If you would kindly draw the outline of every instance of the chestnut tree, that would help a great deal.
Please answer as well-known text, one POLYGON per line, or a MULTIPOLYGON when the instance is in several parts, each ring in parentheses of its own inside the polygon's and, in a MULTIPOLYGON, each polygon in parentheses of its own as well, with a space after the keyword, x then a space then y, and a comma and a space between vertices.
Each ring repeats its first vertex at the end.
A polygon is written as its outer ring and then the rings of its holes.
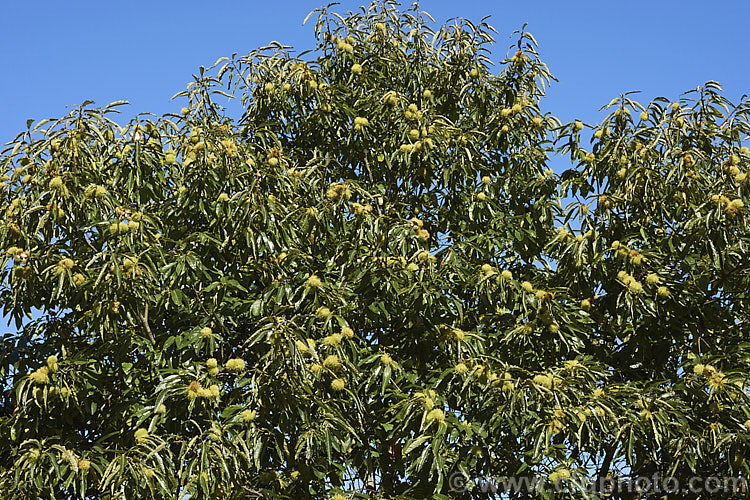
MULTIPOLYGON (((279 43, 202 68, 179 97, 186 102, 180 114, 140 115, 124 125, 114 120, 120 101, 102 108, 86 102, 63 118, 32 123, 1 153, 0 304, 9 325, 0 339, 0 491, 4 498, 435 498, 487 498, 481 482, 455 478, 531 476, 573 486, 603 478, 720 476, 747 477, 750 451, 750 261, 748 149, 750 102, 728 103, 714 81, 679 98, 639 104, 628 93, 612 101, 601 124, 562 123, 543 109, 544 90, 552 79, 529 32, 518 31, 505 59, 491 64, 492 27, 458 18, 438 27, 425 12, 382 1, 340 15, 326 8, 311 13, 316 38, 311 51, 299 53, 279 43), (553 155, 571 160, 568 170, 550 168, 553 155), (228 96, 242 104, 239 113, 224 105, 228 96)), ((605 492, 570 488, 565 498, 595 498, 605 492)), ((538 491, 540 499, 564 494, 538 491)))

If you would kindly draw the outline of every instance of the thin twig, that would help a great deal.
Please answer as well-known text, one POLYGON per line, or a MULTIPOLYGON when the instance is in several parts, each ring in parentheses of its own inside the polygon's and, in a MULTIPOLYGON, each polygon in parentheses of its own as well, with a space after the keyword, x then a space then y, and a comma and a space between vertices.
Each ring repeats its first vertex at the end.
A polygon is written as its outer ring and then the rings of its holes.
MULTIPOLYGON (((369 162, 367 154, 365 154, 364 159, 365 166, 367 171, 370 182, 371 187, 374 186, 374 180, 369 164, 369 162)), ((380 208, 380 204, 376 202, 376 208, 379 216, 383 216, 380 208)))
POLYGON ((156 344, 154 335, 153 334, 148 321, 148 316, 149 306, 147 301, 145 305, 144 313, 141 317, 142 322, 145 329, 147 333, 149 340, 151 341, 152 345, 156 344))

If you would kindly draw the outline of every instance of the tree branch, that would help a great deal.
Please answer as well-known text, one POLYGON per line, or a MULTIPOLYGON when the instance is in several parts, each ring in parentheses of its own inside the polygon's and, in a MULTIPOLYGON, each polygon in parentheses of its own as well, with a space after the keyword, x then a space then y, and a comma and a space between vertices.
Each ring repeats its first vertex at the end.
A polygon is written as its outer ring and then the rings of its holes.
POLYGON ((156 344, 155 339, 149 324, 148 319, 148 315, 149 307, 148 302, 146 302, 143 315, 139 316, 145 329, 149 339, 153 346, 156 344))

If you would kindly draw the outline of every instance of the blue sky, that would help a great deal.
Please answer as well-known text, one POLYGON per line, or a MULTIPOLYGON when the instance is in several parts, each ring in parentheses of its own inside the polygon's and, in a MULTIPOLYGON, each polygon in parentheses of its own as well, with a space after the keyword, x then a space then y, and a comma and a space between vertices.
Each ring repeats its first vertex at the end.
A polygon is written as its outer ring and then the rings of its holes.
MULTIPOLYGON (((242 1, 197 2, 193 1, 19 1, 5 0, 0 8, 0 114, 0 143, 6 143, 25 128, 26 120, 65 115, 69 106, 91 99, 102 105, 122 99, 132 102, 120 118, 123 123, 139 112, 167 113, 179 110, 183 103, 169 98, 184 88, 200 65, 210 66, 217 58, 236 52, 243 54, 274 39, 301 49, 312 48, 312 23, 301 25, 308 12, 322 5, 323 0, 254 2, 242 1)), ((509 35, 525 23, 540 44, 539 53, 559 82, 550 89, 544 108, 565 121, 579 118, 590 123, 600 119, 599 108, 621 93, 632 90, 644 91, 637 99, 644 103, 659 94, 673 99, 711 79, 721 83, 727 97, 736 102, 743 93, 749 92, 750 4, 747 0, 719 0, 708 3, 690 0, 569 1, 545 0, 536 2, 425 0, 420 5, 440 23, 456 15, 476 21, 489 14, 489 22, 499 31, 492 60, 502 60, 511 41, 509 35)), ((343 12, 361 5, 363 0, 342 2, 336 9, 343 12)))

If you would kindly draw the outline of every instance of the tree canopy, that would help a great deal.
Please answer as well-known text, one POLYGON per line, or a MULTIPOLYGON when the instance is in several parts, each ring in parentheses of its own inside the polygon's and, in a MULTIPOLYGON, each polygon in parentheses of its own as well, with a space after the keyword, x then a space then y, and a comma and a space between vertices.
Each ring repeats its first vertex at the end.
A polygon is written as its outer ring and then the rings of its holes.
POLYGON ((519 30, 506 57, 493 66, 489 50, 494 29, 459 18, 440 26, 416 7, 402 10, 390 2, 376 2, 355 12, 313 11, 316 41, 307 53, 276 44, 202 68, 179 97, 187 102, 180 114, 140 115, 123 126, 114 120, 121 101, 101 108, 88 101, 63 118, 32 123, 1 153, 0 305, 11 326, 0 338, 0 492, 6 498, 486 498, 478 484, 457 491, 450 479, 459 473, 472 477, 536 476, 554 480, 648 476, 746 476, 750 471, 750 327, 750 260, 748 148, 750 101, 731 104, 713 81, 674 100, 659 98, 643 106, 626 93, 609 104, 601 124, 562 123, 543 109, 544 88, 554 79, 538 56, 533 35, 519 30), (228 95, 240 100, 240 117, 221 106, 228 95), (552 172, 551 156, 570 158, 568 170, 552 172))

